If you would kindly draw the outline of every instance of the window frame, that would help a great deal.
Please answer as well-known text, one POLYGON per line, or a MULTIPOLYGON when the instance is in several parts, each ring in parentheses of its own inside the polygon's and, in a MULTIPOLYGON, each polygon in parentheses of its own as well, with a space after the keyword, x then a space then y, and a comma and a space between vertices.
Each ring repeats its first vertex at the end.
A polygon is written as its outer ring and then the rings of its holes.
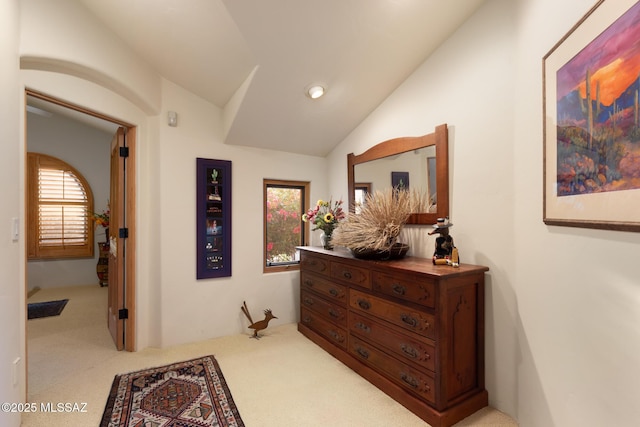
POLYGON ((263 179, 263 256, 262 260, 263 266, 263 272, 267 273, 299 270, 299 260, 285 263, 281 263, 274 265, 267 265, 267 197, 268 189, 272 187, 283 188, 301 189, 303 193, 302 196, 302 203, 300 215, 300 219, 302 236, 302 240, 301 245, 308 245, 309 239, 309 223, 302 221, 302 215, 309 209, 310 203, 310 182, 306 181, 281 180, 273 179, 263 179))
MULTIPOLYGON (((26 201, 27 223, 26 229, 27 235, 27 256, 29 260, 88 258, 94 257, 94 243, 95 235, 89 215, 94 209, 93 193, 88 182, 78 170, 64 161, 51 155, 33 152, 27 152, 27 192, 26 201), (39 170, 43 165, 48 168, 55 169, 73 174, 86 195, 86 202, 82 203, 86 210, 85 222, 87 233, 83 243, 76 245, 40 245, 40 233, 39 210, 40 203, 39 190, 39 170)), ((78 203, 69 203, 74 206, 78 203)))

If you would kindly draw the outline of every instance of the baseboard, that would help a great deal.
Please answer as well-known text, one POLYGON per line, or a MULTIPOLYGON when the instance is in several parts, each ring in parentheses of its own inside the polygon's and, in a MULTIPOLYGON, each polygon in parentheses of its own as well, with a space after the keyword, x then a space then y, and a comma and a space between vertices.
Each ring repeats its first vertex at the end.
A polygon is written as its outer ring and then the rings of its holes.
POLYGON ((30 298, 39 291, 41 290, 41 288, 36 286, 37 287, 35 287, 27 292, 27 298, 30 298))

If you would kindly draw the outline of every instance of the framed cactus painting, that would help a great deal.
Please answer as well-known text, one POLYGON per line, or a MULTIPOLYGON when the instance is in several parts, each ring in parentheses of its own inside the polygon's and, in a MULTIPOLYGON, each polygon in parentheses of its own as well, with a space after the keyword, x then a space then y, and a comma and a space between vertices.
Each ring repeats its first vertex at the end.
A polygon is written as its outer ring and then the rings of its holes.
POLYGON ((600 0, 551 50, 543 59, 543 84, 544 186, 543 221, 549 225, 595 228, 626 231, 640 231, 640 42, 640 0, 600 0))
POLYGON ((196 211, 196 242, 197 246, 196 257, 197 279, 205 279, 231 276, 231 175, 231 161, 200 158, 196 158, 196 211))

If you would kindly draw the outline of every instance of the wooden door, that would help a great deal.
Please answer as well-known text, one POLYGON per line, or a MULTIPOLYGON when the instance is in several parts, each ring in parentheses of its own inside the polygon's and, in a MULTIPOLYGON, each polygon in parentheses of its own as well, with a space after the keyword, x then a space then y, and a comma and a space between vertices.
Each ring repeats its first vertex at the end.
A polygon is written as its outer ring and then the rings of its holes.
POLYGON ((110 215, 109 238, 110 245, 108 285, 108 327, 117 349, 122 351, 125 342, 124 323, 126 317, 125 312, 125 245, 126 240, 120 236, 120 230, 124 229, 125 219, 125 163, 126 157, 121 155, 121 148, 126 147, 126 131, 121 126, 117 131, 111 143, 110 195, 110 215))

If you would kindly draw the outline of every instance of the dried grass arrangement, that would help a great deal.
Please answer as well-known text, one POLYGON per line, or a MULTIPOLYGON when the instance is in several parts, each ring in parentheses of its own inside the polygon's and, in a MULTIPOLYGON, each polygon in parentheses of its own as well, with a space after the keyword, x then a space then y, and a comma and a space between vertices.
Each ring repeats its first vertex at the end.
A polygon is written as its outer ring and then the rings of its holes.
POLYGON ((388 251, 397 243, 398 236, 412 212, 418 211, 419 206, 424 203, 425 198, 420 193, 390 188, 384 191, 376 191, 367 195, 358 215, 350 214, 345 221, 341 222, 334 233, 332 240, 335 245, 347 247, 353 251, 363 250, 383 252, 388 251))

